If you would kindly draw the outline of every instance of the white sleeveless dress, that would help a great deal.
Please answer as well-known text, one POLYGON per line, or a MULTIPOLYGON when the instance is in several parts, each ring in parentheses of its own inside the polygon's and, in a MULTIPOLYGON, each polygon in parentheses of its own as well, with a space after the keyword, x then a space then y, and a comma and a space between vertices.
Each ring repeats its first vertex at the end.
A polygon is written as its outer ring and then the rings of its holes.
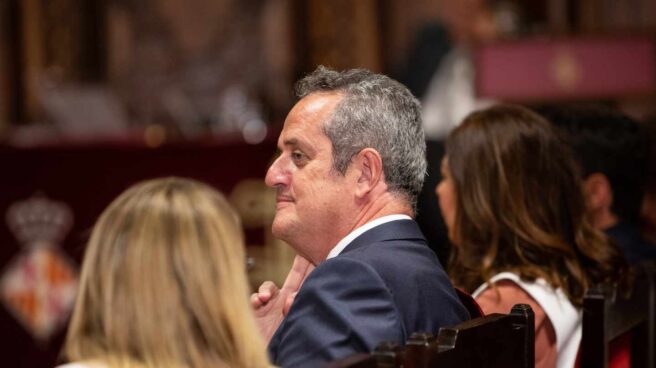
MULTIPOLYGON (((549 319, 554 329, 556 335, 557 363, 557 368, 570 368, 574 367, 580 343, 582 331, 582 312, 573 305, 561 289, 554 289, 543 279, 537 279, 533 282, 528 282, 522 281, 518 275, 510 272, 502 272, 491 278, 490 282, 493 284, 502 280, 510 280, 520 287, 540 305, 549 319)), ((471 294, 475 298, 490 286, 486 282, 471 294)))

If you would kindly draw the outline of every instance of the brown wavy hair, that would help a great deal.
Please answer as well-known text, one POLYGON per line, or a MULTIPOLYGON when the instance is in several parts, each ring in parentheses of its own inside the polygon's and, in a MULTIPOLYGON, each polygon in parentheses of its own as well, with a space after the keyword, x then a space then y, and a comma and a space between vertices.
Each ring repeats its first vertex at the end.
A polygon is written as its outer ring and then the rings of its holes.
POLYGON ((587 218, 579 173, 571 152, 549 123, 538 115, 523 107, 510 105, 499 105, 472 113, 449 135, 446 145, 448 169, 453 180, 456 193, 456 213, 451 237, 455 245, 450 264, 450 274, 456 285, 471 291, 499 272, 511 271, 527 281, 543 278, 554 288, 562 288, 574 305, 581 305, 585 290, 594 283, 619 279, 628 267, 619 250, 601 233, 593 228, 587 218))

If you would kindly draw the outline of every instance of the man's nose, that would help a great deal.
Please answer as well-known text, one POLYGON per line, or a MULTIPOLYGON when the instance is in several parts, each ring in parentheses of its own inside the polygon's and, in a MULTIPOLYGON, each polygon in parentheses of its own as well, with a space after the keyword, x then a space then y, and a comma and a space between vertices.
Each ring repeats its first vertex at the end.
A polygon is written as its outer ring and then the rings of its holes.
POLYGON ((282 156, 276 159, 271 165, 268 170, 265 178, 265 182, 267 186, 272 187, 276 187, 280 186, 287 185, 288 181, 288 176, 282 162, 282 156))

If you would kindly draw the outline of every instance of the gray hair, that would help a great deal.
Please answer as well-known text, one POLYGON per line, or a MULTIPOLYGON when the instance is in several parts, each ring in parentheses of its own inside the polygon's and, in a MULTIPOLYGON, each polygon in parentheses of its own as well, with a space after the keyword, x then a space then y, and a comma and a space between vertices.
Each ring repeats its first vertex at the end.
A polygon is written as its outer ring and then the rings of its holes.
POLYGON ((387 76, 373 73, 363 69, 353 69, 340 72, 319 66, 316 70, 297 82, 294 92, 299 99, 316 92, 341 92, 344 96, 335 109, 331 120, 323 125, 324 132, 331 141, 333 148, 333 168, 343 175, 355 155, 363 149, 369 147, 378 151, 382 158, 383 169, 386 181, 391 191, 404 195, 413 207, 423 184, 426 171, 426 146, 422 127, 420 103, 405 86, 387 76))

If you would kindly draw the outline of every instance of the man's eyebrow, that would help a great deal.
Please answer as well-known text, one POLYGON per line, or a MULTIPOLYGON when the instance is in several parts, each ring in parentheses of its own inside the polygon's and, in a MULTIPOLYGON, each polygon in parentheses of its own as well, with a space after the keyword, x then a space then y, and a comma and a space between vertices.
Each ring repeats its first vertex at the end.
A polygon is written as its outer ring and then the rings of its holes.
POLYGON ((291 138, 284 140, 283 143, 284 146, 298 146, 299 144, 298 140, 295 138, 291 138))

